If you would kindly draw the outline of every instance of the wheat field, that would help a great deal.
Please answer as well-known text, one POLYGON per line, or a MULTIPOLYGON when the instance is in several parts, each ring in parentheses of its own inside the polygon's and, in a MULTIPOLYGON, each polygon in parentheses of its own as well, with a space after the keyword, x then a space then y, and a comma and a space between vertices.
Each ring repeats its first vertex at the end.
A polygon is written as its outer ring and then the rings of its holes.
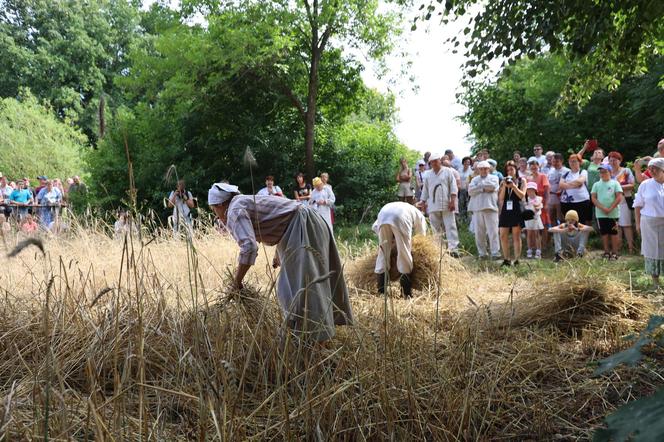
MULTIPOLYGON (((608 413, 627 401, 650 393, 662 383, 664 373, 648 366, 596 378, 591 376, 597 360, 627 345, 622 337, 638 329, 657 307, 605 275, 564 266, 549 285, 534 277, 514 279, 494 273, 474 271, 446 257, 432 257, 442 268, 411 300, 400 300, 398 286, 393 284, 387 298, 349 283, 356 325, 338 328, 336 338, 322 346, 299 346, 284 329, 274 290, 275 271, 270 266, 273 250, 261 247, 259 260, 248 276, 249 287, 240 293, 226 290, 238 251, 234 242, 213 231, 203 231, 189 242, 164 235, 113 239, 98 229, 78 228, 64 238, 43 238, 44 253, 33 243, 6 260, 0 275, 2 299, 0 330, 0 440, 211 440, 528 440, 589 438, 608 413)), ((349 256, 344 263, 349 274, 362 270, 362 259, 349 256)), ((12 251, 19 238, 3 238, 6 253, 12 251)))

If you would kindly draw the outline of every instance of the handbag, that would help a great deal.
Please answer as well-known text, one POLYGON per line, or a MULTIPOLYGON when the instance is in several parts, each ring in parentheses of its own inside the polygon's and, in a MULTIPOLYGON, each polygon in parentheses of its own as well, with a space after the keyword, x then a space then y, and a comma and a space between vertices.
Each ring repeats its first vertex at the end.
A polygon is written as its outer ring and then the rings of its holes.
POLYGON ((625 201, 629 209, 630 210, 634 210, 633 206, 634 202, 634 197, 632 196, 623 197, 625 198, 625 201))

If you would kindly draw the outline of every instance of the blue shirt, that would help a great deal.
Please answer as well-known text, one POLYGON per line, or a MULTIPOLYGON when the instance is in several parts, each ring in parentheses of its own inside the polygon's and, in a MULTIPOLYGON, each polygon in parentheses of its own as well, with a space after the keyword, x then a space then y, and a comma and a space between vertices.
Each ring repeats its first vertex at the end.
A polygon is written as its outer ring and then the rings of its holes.
POLYGON ((30 200, 32 195, 29 189, 16 189, 11 193, 10 198, 10 200, 16 202, 25 204, 26 203, 30 200))

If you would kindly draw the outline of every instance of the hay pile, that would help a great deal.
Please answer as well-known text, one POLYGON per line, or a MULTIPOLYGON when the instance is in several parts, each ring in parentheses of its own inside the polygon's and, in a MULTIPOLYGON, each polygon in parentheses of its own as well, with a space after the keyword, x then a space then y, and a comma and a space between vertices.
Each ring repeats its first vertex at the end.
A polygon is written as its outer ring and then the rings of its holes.
MULTIPOLYGON (((37 274, 20 285, 0 274, 0 290, 4 292, 0 317, 0 440, 42 440, 46 433, 54 440, 455 440, 587 440, 606 415, 624 402, 651 392, 664 374, 654 368, 630 370, 629 375, 592 378, 594 356, 560 330, 618 319, 633 331, 650 308, 646 302, 635 302, 617 285, 608 284, 609 294, 598 294, 598 281, 586 278, 576 285, 557 284, 567 295, 533 291, 513 300, 509 326, 497 305, 480 306, 459 316, 458 311, 441 305, 443 327, 434 327, 435 296, 426 290, 415 301, 386 300, 362 292, 351 299, 357 325, 337 328, 338 335, 324 346, 299 347, 281 333, 281 314, 267 276, 241 292, 223 291, 223 274, 202 258, 219 250, 217 242, 197 243, 192 266, 169 259, 153 262, 151 256, 164 256, 177 242, 135 252, 118 274, 98 276, 97 265, 111 273, 107 261, 81 260, 70 267, 46 262, 50 278, 37 274), (33 284, 22 298, 17 292, 33 284), (113 290, 99 290, 109 284, 113 290)), ((616 330, 607 330, 605 352, 613 352, 626 344, 616 330)), ((496 283, 497 275, 477 274, 472 284, 483 286, 496 283)), ((467 271, 445 270, 445 278, 468 282, 467 271)), ((117 251, 114 244, 103 243, 107 252, 97 260, 117 251)), ((235 253, 229 253, 226 261, 215 262, 235 262, 235 253)))
MULTIPOLYGON (((445 278, 447 273, 455 273, 463 269, 458 260, 453 258, 444 249, 441 257, 440 250, 433 237, 429 236, 415 235, 412 240, 412 254, 414 266, 411 278, 414 290, 423 290, 435 287, 438 281, 437 277, 441 258, 442 260, 442 268, 441 277, 445 278)), ((346 270, 347 279, 355 288, 376 292, 376 276, 374 272, 377 255, 377 249, 368 251, 353 262, 346 270)), ((392 250, 391 258, 390 281, 397 281, 400 275, 396 267, 396 250, 392 250)))
POLYGON ((643 322, 653 310, 651 304, 644 299, 630 294, 622 284, 602 276, 581 277, 573 273, 554 283, 549 279, 540 278, 532 282, 530 292, 509 300, 505 303, 494 304, 473 309, 467 313, 467 320, 478 321, 483 330, 504 331, 510 328, 534 326, 541 327, 554 327, 564 334, 571 335, 580 334, 585 329, 591 327, 601 327, 610 322, 616 325, 621 322, 629 322, 633 328, 635 322, 643 322))

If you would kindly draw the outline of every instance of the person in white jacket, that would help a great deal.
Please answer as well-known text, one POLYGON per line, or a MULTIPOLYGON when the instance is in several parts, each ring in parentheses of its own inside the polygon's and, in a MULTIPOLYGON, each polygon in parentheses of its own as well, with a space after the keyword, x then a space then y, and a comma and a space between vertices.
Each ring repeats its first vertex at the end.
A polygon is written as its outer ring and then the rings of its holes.
POLYGON ((473 212, 474 216, 474 225, 476 245, 478 250, 479 258, 486 258, 490 252, 492 259, 500 259, 500 248, 498 222, 499 213, 498 210, 498 198, 499 180, 497 176, 490 174, 490 164, 485 161, 481 161, 476 165, 479 175, 473 178, 469 185, 468 190, 470 197, 468 210, 473 212), (489 252, 487 250, 487 238, 489 245, 489 252))
POLYGON ((309 204, 316 209, 328 225, 331 231, 333 231, 332 214, 332 207, 336 200, 335 196, 330 186, 326 186, 322 179, 318 177, 315 177, 312 182, 314 189, 309 200, 309 204))
POLYGON ((442 155, 435 153, 429 157, 431 169, 424 175, 422 192, 418 206, 428 212, 432 229, 441 241, 444 232, 446 237, 448 249, 453 256, 458 257, 458 251, 459 241, 455 215, 458 191, 457 180, 451 168, 442 166, 442 155))
POLYGON ((391 202, 382 207, 372 228, 378 236, 379 246, 375 269, 379 294, 385 292, 386 273, 389 273, 390 260, 392 249, 396 248, 397 257, 396 261, 397 269, 401 275, 400 282, 404 297, 409 298, 412 294, 412 286, 410 276, 413 269, 413 260, 411 252, 412 233, 426 235, 426 221, 422 213, 409 203, 401 202, 391 202))

